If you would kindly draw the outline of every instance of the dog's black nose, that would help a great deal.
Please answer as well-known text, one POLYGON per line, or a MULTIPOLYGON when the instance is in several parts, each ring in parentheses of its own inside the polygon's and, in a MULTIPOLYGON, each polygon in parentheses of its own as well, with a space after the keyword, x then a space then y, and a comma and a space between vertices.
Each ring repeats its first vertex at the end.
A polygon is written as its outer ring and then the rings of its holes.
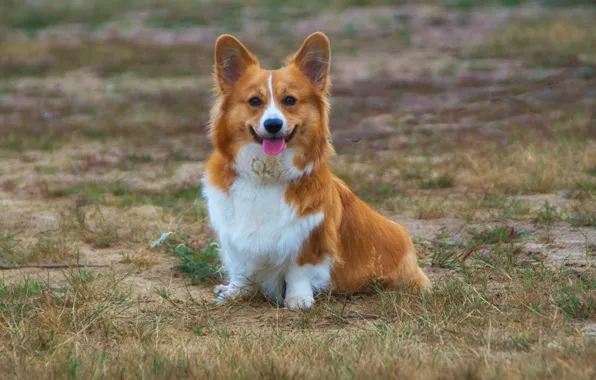
POLYGON ((283 122, 281 119, 277 118, 273 118, 269 119, 264 120, 264 126, 265 130, 271 134, 275 134, 280 131, 283 126, 283 122))

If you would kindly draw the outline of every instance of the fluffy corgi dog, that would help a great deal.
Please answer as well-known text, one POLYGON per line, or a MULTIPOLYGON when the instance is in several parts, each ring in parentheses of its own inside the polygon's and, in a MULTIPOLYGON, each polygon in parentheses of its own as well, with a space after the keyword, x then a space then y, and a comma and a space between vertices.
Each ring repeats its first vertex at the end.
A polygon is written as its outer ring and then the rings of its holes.
POLYGON ((429 279, 418 266, 414 247, 404 227, 381 216, 355 195, 330 169, 327 160, 333 152, 328 124, 329 106, 327 99, 330 87, 330 42, 323 33, 314 33, 307 38, 299 50, 278 70, 263 70, 258 60, 240 41, 230 35, 221 35, 216 42, 214 72, 216 100, 211 113, 210 130, 214 150, 206 165, 203 186, 210 222, 221 245, 222 263, 228 277, 228 284, 215 287, 219 302, 236 298, 259 287, 265 296, 292 309, 311 308, 316 293, 327 288, 341 293, 362 291, 373 283, 389 287, 405 284, 422 288, 430 286, 429 279))

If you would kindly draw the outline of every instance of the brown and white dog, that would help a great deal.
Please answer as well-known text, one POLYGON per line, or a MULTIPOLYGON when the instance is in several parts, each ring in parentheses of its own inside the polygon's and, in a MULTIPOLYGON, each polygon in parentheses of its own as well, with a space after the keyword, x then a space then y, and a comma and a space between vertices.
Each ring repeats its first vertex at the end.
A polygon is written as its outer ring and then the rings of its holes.
POLYGON ((296 54, 280 70, 266 70, 241 42, 229 34, 220 36, 215 45, 215 64, 214 68, 216 99, 211 115, 211 134, 214 150, 205 168, 204 191, 211 225, 217 234, 222 250, 222 260, 229 282, 216 288, 219 302, 237 297, 257 287, 269 298, 284 303, 287 308, 310 308, 318 291, 329 289, 340 292, 354 292, 362 290, 374 283, 389 287, 401 284, 425 288, 431 282, 418 266, 414 247, 404 227, 381 216, 360 199, 330 170, 327 160, 333 152, 328 124, 329 106, 327 99, 330 87, 330 46, 328 38, 322 33, 314 33, 306 39, 296 54))

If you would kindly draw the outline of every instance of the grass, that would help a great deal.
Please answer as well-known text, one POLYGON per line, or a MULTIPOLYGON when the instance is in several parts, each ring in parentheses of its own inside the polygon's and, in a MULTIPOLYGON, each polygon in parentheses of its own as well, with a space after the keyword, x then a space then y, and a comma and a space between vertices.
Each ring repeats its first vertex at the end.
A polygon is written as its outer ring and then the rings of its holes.
POLYGON ((521 5, 529 1, 526 0, 496 0, 484 1, 462 0, 455 0, 446 2, 447 9, 451 9, 459 11, 468 12, 480 6, 493 6, 495 5, 507 7, 512 7, 521 5))
POLYGON ((414 200, 413 205, 413 209, 414 215, 417 219, 421 219, 426 220, 435 219, 445 217, 447 214, 446 208, 447 210, 449 208, 450 202, 441 199, 423 198, 418 199, 414 200))
POLYGON ((563 216, 561 210, 550 203, 550 202, 546 201, 543 206, 543 207, 537 210, 536 211, 535 223, 540 223, 545 225, 550 226, 556 222, 562 220, 563 216))
POLYGON ((53 151, 60 147, 60 142, 54 140, 50 137, 35 138, 27 136, 20 136, 13 134, 6 134, 0 140, 0 146, 3 151, 7 151, 18 152, 35 150, 48 151, 53 151))
POLYGON ((594 49, 596 38, 596 34, 591 26, 589 9, 584 16, 559 17, 550 19, 540 18, 532 20, 525 20, 509 26, 495 37, 493 44, 485 47, 480 54, 495 56, 514 56, 521 57, 529 65, 554 66, 566 66, 575 60, 592 65, 596 63, 596 53, 594 49))
MULTIPOLYGON (((170 1, 160 0, 151 1, 121 0, 93 0, 85 2, 80 2, 72 0, 62 0, 54 2, 45 0, 34 3, 21 2, 10 0, 0 7, 1 21, 8 27, 34 33, 47 28, 68 24, 81 24, 90 29, 97 29, 109 23, 123 23, 127 21, 126 16, 140 14, 142 22, 151 27, 171 29, 177 29, 215 25, 225 25, 231 30, 238 31, 242 29, 242 24, 237 22, 249 11, 256 12, 255 19, 265 19, 272 14, 278 13, 291 18, 308 16, 323 9, 314 2, 307 3, 309 11, 300 10, 300 3, 291 2, 283 6, 269 0, 262 0, 246 3, 233 0, 219 0, 210 3, 194 0, 189 1, 179 0, 170 1)), ((344 7, 350 4, 341 4, 344 7)))
POLYGON ((113 224, 108 223, 100 208, 96 207, 93 213, 87 214, 83 209, 76 207, 69 208, 69 213, 64 213, 62 221, 64 230, 74 232, 79 240, 85 243, 89 244, 95 248, 107 248, 115 244, 120 238, 118 235, 117 229, 113 224))
POLYGON ((462 157, 452 166, 460 168, 456 180, 463 185, 482 188, 486 190, 500 190, 512 193, 520 192, 525 193, 542 193, 573 186, 579 179, 585 176, 580 172, 592 162, 595 150, 589 142, 587 147, 577 142, 567 142, 547 146, 514 144, 505 150, 495 151, 487 155, 474 154, 462 157), (580 171, 569 171, 564 169, 573 165, 579 165, 580 171), (580 145, 584 146, 583 154, 577 155, 573 152, 580 145))
POLYGON ((124 182, 116 181, 118 182, 85 182, 65 187, 50 188, 47 193, 47 197, 52 198, 60 198, 75 195, 82 199, 82 202, 101 203, 124 206, 143 204, 167 207, 176 207, 183 208, 187 207, 200 197, 201 188, 197 186, 181 187, 177 187, 155 191, 138 187, 124 182), (111 195, 115 197, 102 201, 106 195, 111 195))
POLYGON ((586 0, 546 0, 535 2, 528 0, 487 0, 483 1, 463 0, 453 0, 451 1, 447 1, 445 5, 447 9, 458 10, 456 11, 468 12, 480 7, 516 7, 522 5, 533 3, 537 3, 545 7, 580 7, 593 6, 593 2, 586 0))
POLYGON ((188 76, 198 72, 209 71, 209 65, 201 66, 201 61, 197 61, 192 57, 211 53, 211 47, 205 47, 194 44, 186 44, 166 45, 142 43, 118 38, 106 42, 83 38, 80 44, 66 45, 57 40, 39 41, 35 39, 26 40, 16 45, 9 40, 0 41, 0 51, 4 57, 0 63, 3 78, 26 77, 40 77, 52 75, 63 75, 68 72, 83 67, 90 69, 94 74, 104 77, 111 77, 127 74, 132 74, 143 77, 160 77, 165 70, 172 76, 188 76))
POLYGON ((504 294, 500 287, 486 282, 486 270, 471 271, 466 280, 451 279, 439 284, 433 293, 420 296, 401 291, 369 295, 366 303, 336 299, 322 300, 309 316, 283 311, 281 322, 267 317, 262 330, 246 329, 234 323, 243 313, 265 313, 271 306, 256 303, 254 312, 238 306, 225 312, 188 300, 175 299, 167 289, 159 290, 162 301, 140 314, 135 310, 140 307, 118 278, 75 271, 69 273, 67 285, 60 289, 54 289, 46 283, 28 279, 13 286, 5 284, 0 287, 1 307, 5 343, 2 363, 5 373, 25 375, 35 373, 48 362, 46 376, 64 372, 86 378, 100 371, 104 376, 113 377, 126 371, 129 376, 181 378, 189 376, 226 377, 278 376, 289 373, 310 378, 371 375, 382 377, 397 373, 433 376, 438 371, 456 376, 466 373, 485 376, 498 373, 502 376, 527 376, 538 373, 556 372, 563 376, 585 376, 594 370, 588 364, 595 353, 593 342, 579 337, 553 347, 561 333, 572 326, 572 318, 594 318, 587 299, 573 298, 571 291, 594 286, 594 277, 587 274, 578 279, 572 272, 543 269, 536 271, 520 270, 509 282, 510 291, 504 294), (503 367, 503 360, 487 354, 499 352, 515 364, 503 367), (555 357, 573 365, 559 366, 557 361, 535 359, 541 357, 555 357), (39 327, 50 326, 42 335, 29 335, 39 327), (288 327, 302 321, 300 333, 288 327), (201 357, 202 366, 193 364, 190 357, 201 357), (542 290, 527 294, 528 285, 542 290), (455 339, 456 343, 446 346, 439 342, 455 339), (465 362, 453 362, 453 356, 466 358, 465 362), (350 318, 367 315, 368 322, 350 318), (479 346, 474 352, 465 348, 471 344, 479 346), (317 326, 322 323, 329 327, 321 331, 317 326), (28 356, 33 347, 38 353, 34 356, 28 356), (123 351, 117 349, 121 344, 129 348, 123 351), (195 338, 179 340, 184 335, 195 338), (66 305, 71 311, 61 312, 66 305), (11 360, 18 355, 22 360, 11 360))
POLYGON ((81 23, 91 27, 95 27, 109 20, 119 14, 118 10, 125 6, 130 2, 123 0, 94 0, 83 3, 69 0, 56 2, 42 1, 35 3, 30 3, 9 0, 3 4, 0 9, 2 14, 2 20, 5 25, 14 28, 22 29, 28 31, 36 31, 60 23, 81 23))
POLYGON ((518 268, 520 250, 517 244, 523 236, 527 235, 528 233, 514 226, 486 226, 481 228, 473 227, 468 227, 455 233, 450 232, 444 228, 437 232, 432 239, 419 239, 418 243, 421 251, 420 255, 430 259, 429 264, 436 267, 452 269, 460 271, 466 268, 472 262, 488 263, 492 262, 492 269, 505 265, 507 271, 518 268))
MULTIPOLYGON (((443 268, 455 269, 460 267, 470 256, 473 250, 466 251, 461 244, 450 239, 450 234, 445 230, 440 230, 429 243, 431 243, 429 247, 424 247, 424 255, 428 255, 431 259, 430 264, 433 266, 437 266, 443 268)), ((425 242, 423 238, 421 242, 425 242)))
POLYGON ((377 184, 377 185, 368 186, 363 188, 358 191, 358 196, 364 200, 368 202, 378 202, 384 200, 391 197, 395 197, 399 195, 399 193, 396 188, 390 185, 377 184))
POLYGON ((150 2, 122 0, 95 0, 84 2, 68 0, 62 0, 57 2, 43 1, 35 3, 24 3, 16 1, 9 1, 0 8, 3 14, 2 21, 9 27, 32 32, 62 24, 82 24, 90 28, 96 28, 108 22, 124 21, 126 15, 144 11, 152 12, 147 20, 150 25, 164 27, 181 27, 208 24, 213 17, 222 16, 233 17, 235 8, 239 8, 240 4, 228 1, 218 1, 212 8, 199 1, 154 1, 150 2))
POLYGON ((447 174, 444 174, 434 179, 423 182, 420 185, 422 189, 436 189, 449 188, 453 186, 453 177, 447 174))
POLYGON ((592 227, 596 226, 596 212, 584 210, 578 210, 571 215, 568 220, 572 225, 580 227, 592 227))
POLYGON ((0 230, 0 264, 7 264, 48 263, 59 263, 76 261, 77 253, 74 243, 69 236, 61 234, 56 230, 52 230, 38 231, 35 237, 31 238, 17 231, 5 230, 0 230))
POLYGON ((205 248, 200 248, 197 240, 188 241, 190 240, 178 233, 164 235, 151 245, 163 245, 164 249, 167 253, 176 257, 181 263, 174 267, 187 273, 191 280, 191 284, 211 284, 217 281, 222 281, 223 277, 221 271, 221 266, 219 252, 219 246, 215 243, 209 243, 205 248))
POLYGON ((159 263, 159 260, 150 252, 143 248, 142 248, 135 251, 123 253, 123 257, 120 263, 125 264, 129 264, 140 270, 146 270, 154 266, 159 263))
POLYGON ((242 18, 246 5, 241 2, 226 0, 220 0, 210 4, 206 4, 199 1, 187 1, 177 0, 175 1, 157 1, 154 5, 156 9, 147 19, 147 24, 153 27, 168 28, 181 28, 213 24, 213 20, 217 20, 222 24, 229 25, 232 29, 237 30, 238 26, 234 27, 236 21, 242 18))
POLYGON ((516 241, 528 233, 513 226, 497 226, 495 227, 489 227, 479 230, 475 228, 471 228, 467 231, 472 237, 475 242, 482 244, 510 243, 516 241))
POLYGON ((581 294, 567 288, 562 289, 563 297, 557 300, 557 306, 562 309, 566 316, 570 318, 583 319, 593 318, 596 314, 596 309, 594 305, 596 305, 596 301, 593 297, 585 299, 581 294))
MULTIPOLYGON (((343 167, 337 172, 350 185, 357 189, 368 187, 380 192, 388 188, 387 183, 403 193, 408 193, 407 188, 413 185, 423 189, 448 189, 456 184, 468 189, 473 189, 474 193, 516 195, 548 193, 559 190, 568 190, 571 197, 591 197, 594 180, 589 173, 596 159, 596 146, 590 134, 593 129, 589 113, 572 113, 552 123, 536 128, 513 124, 507 126, 508 143, 504 145, 496 140, 483 140, 479 137, 468 137, 470 146, 462 144, 456 155, 448 151, 437 135, 426 136, 410 132, 409 138, 417 138, 419 143, 392 155, 372 153, 367 157, 358 156, 351 161, 342 161, 343 167), (409 157, 421 155, 415 148, 436 149, 437 162, 408 162, 409 157), (451 174, 441 174, 433 178, 433 171, 451 174), (549 136, 541 136, 546 130, 549 136), (443 152, 450 156, 440 156, 443 152)), ((523 205, 518 202, 513 208, 519 207, 521 211, 523 205)), ((367 197, 369 201, 375 201, 374 197, 367 197)), ((428 159, 427 153, 421 156, 428 159)))
POLYGON ((596 199, 596 181, 588 180, 590 181, 580 181, 574 184, 572 188, 567 190, 565 193, 565 197, 576 199, 596 199))
POLYGON ((61 270, 3 270, 0 280, 0 371, 6 378, 391 378, 594 378, 596 303, 594 187, 596 160, 593 99, 593 15, 584 8, 578 14, 563 8, 518 12, 514 7, 526 1, 446 2, 410 3, 405 8, 392 1, 273 4, 270 0, 207 3, 196 1, 54 1, 2 2, 0 12, 0 265, 81 262, 107 263, 110 267, 61 270), (249 45, 269 68, 283 60, 312 28, 327 31, 334 47, 331 127, 337 152, 331 167, 361 197, 386 216, 405 225, 414 237, 419 262, 434 282, 432 292, 414 293, 401 288, 350 295, 322 293, 311 311, 293 312, 256 297, 220 306, 214 305, 213 284, 223 282, 216 236, 211 232, 199 183, 210 148, 206 126, 211 102, 212 34, 231 31, 249 45), (460 35, 475 35, 480 43, 471 47, 460 35), (511 7, 495 21, 491 15, 501 6, 511 7), (150 244, 164 235, 161 245, 150 244))

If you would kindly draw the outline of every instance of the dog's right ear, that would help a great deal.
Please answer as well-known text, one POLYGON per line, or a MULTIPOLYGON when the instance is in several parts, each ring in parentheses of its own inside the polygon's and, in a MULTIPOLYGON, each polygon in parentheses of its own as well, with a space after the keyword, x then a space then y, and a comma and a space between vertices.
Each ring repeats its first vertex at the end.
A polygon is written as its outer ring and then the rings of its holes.
POLYGON ((259 64, 257 58, 251 54, 249 50, 237 39, 231 35, 226 34, 219 37, 216 42, 215 47, 215 64, 214 68, 215 84, 220 91, 225 91, 231 88, 237 80, 241 77, 248 67, 259 64))
POLYGON ((329 40, 325 34, 321 32, 316 32, 307 37, 299 50, 288 62, 296 65, 309 79, 314 86, 325 93, 329 93, 330 81, 330 44, 329 40))

